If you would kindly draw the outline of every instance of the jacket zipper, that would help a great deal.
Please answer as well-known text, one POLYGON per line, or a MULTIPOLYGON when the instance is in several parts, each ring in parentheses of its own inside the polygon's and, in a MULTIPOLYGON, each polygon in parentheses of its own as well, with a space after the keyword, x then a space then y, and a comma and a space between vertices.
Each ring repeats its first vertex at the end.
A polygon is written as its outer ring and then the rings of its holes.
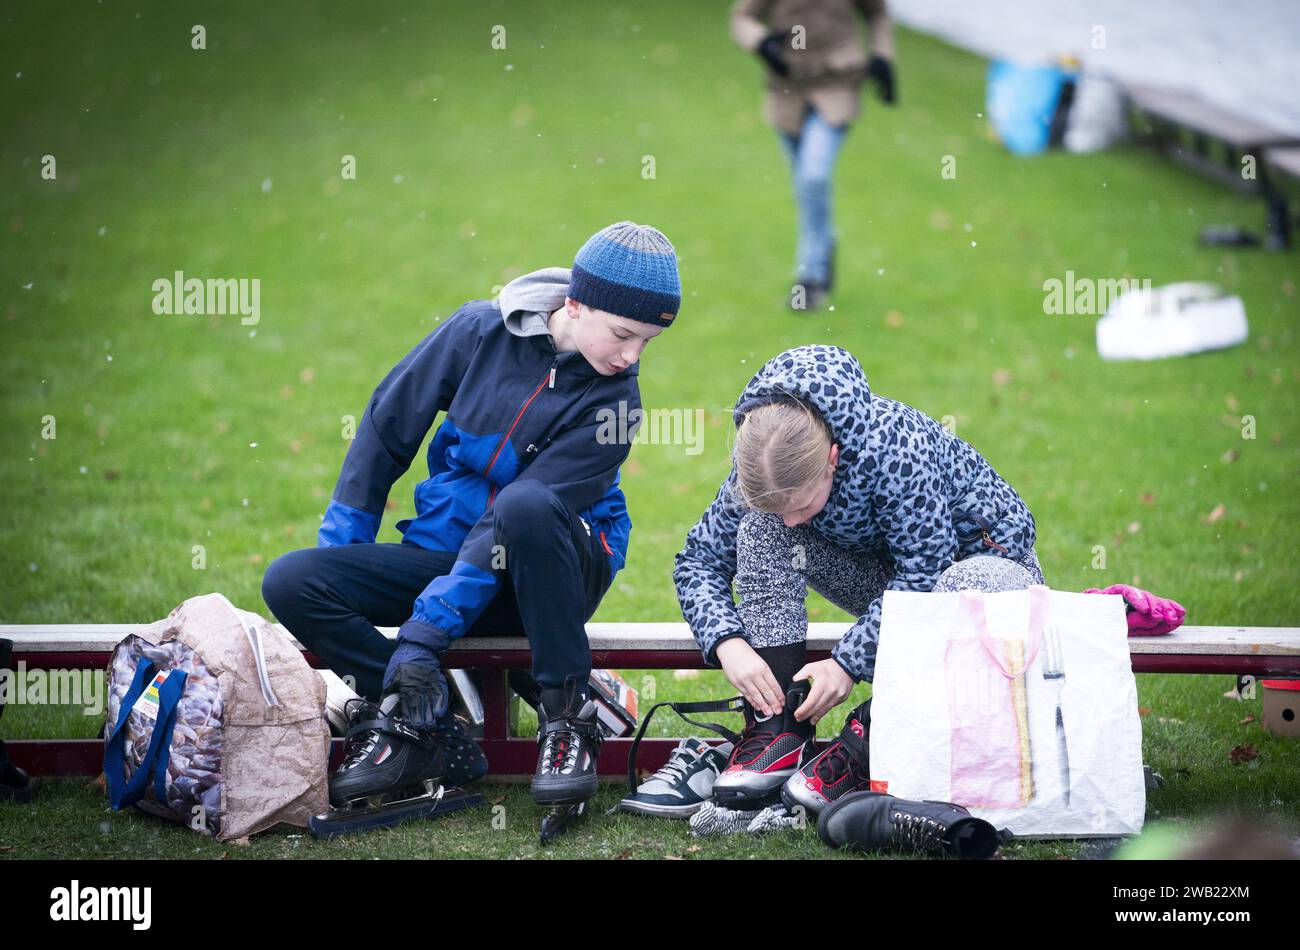
MULTIPOLYGON (((524 414, 543 388, 554 388, 557 367, 559 360, 558 355, 546 375, 534 391, 522 405, 507 431, 498 444, 490 461, 484 473, 484 478, 489 475, 506 443, 524 414)), ((490 507, 495 497, 496 485, 491 485, 487 505, 490 507)))

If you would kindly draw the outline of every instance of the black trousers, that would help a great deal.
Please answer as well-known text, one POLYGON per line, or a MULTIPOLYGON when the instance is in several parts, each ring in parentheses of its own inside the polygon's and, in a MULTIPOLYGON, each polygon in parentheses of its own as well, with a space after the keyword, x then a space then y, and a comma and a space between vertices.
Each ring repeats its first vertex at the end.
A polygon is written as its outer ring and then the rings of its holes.
MULTIPOLYGON (((467 632, 467 636, 527 636, 531 650, 533 676, 545 688, 563 688, 566 677, 575 676, 584 687, 592 666, 585 626, 611 583, 611 558, 576 513, 539 481, 517 481, 500 490, 493 505, 495 543, 505 546, 506 568, 498 572, 503 582, 493 600, 467 632)), ((396 644, 378 631, 377 626, 397 627, 410 618, 415 600, 433 578, 450 573, 457 553, 429 550, 405 541, 398 543, 369 543, 297 550, 281 555, 268 567, 262 583, 262 596, 277 620, 339 677, 352 677, 359 695, 378 701, 384 674, 396 644)))

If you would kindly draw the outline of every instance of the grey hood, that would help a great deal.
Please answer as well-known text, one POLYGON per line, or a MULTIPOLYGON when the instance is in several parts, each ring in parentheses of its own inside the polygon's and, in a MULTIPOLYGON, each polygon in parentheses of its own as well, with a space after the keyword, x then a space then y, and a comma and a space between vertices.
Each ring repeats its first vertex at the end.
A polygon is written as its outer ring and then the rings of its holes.
POLYGON ((570 272, 569 268, 549 267, 523 275, 509 282, 501 291, 497 299, 507 329, 513 334, 519 336, 530 336, 549 333, 546 320, 550 313, 560 308, 567 297, 570 283, 570 272))

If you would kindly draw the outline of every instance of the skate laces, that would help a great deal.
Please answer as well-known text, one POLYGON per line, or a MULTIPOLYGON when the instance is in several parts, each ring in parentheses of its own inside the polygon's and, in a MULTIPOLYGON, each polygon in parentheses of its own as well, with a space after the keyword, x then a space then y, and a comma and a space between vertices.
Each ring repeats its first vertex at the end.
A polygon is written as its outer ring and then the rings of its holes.
POLYGON ((576 731, 564 728, 560 728, 547 734, 543 749, 542 757, 553 772, 564 772, 576 766, 577 754, 580 745, 576 731))
POLYGON ((756 722, 743 733, 732 754, 731 764, 746 765, 758 758, 772 743, 780 734, 779 723, 775 726, 768 725, 774 721, 774 717, 764 722, 756 722))
POLYGON ((814 774, 827 784, 832 784, 848 773, 859 779, 865 778, 859 758, 851 752, 843 742, 837 741, 817 760, 813 768, 814 774))
POLYGON ((353 735, 352 730, 353 724, 365 721, 379 714, 379 707, 360 697, 347 700, 344 707, 344 714, 349 726, 348 738, 345 744, 344 756, 339 768, 340 771, 349 768, 367 756, 379 739, 379 731, 373 729, 353 735))

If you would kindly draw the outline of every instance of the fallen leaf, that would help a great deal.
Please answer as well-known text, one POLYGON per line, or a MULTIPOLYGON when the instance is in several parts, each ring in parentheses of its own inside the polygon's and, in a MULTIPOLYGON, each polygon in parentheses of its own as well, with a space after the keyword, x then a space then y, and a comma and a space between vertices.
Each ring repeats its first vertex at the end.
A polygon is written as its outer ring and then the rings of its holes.
POLYGON ((684 853, 689 854, 693 854, 701 852, 702 848, 698 845, 693 845, 685 849, 684 853))
POLYGON ((992 381, 995 386, 1001 387, 1006 385, 1012 380, 1012 375, 1010 371, 1004 368, 994 369, 992 376, 992 381))
POLYGON ((1240 583, 1244 577, 1246 573, 1244 570, 1239 570, 1234 573, 1233 579, 1235 583, 1240 583))
POLYGON ((644 467, 638 459, 632 458, 624 464, 622 469, 628 476, 633 477, 640 475, 644 471, 644 467))
POLYGON ((228 843, 233 846, 242 847, 249 846, 250 840, 248 836, 231 839, 228 843))
POLYGON ((398 506, 395 500, 390 498, 386 500, 385 505, 385 511, 391 511, 395 510, 398 506))
POLYGON ((1239 721, 1239 725, 1245 725, 1253 723, 1256 721, 1256 717, 1252 714, 1253 715, 1247 715, 1246 717, 1239 721))
POLYGON ((1139 501, 1143 504, 1150 506, 1155 504, 1156 499, 1153 493, 1149 492, 1143 492, 1139 497, 1139 501))
POLYGON ((294 392, 291 386, 284 384, 279 388, 279 395, 281 399, 288 399, 292 397, 294 392))
POLYGON ((678 855, 665 854, 663 857, 666 860, 680 861, 685 860, 682 856, 678 855))
POLYGON ((113 481, 119 478, 122 472, 119 469, 114 468, 105 470, 103 474, 106 481, 113 481))
POLYGON ((299 377, 300 381, 305 384, 310 383, 315 379, 315 371, 313 367, 306 367, 300 370, 299 377))
POLYGON ((1239 453, 1237 449, 1230 449, 1221 456, 1220 461, 1224 464, 1230 464, 1236 461, 1239 457, 1239 453))
POLYGON ((1225 400, 1227 407, 1230 411, 1236 412, 1239 408, 1239 405, 1233 394, 1226 394, 1225 400))
POLYGON ((1259 755, 1258 750, 1252 745, 1238 745, 1232 749, 1229 755, 1230 762, 1234 764, 1239 764, 1257 759, 1259 755))
POLYGON ((1140 522, 1135 521, 1128 524, 1127 529, 1129 534, 1136 534, 1140 532, 1141 528, 1140 522))
POLYGON ((1226 513, 1226 509, 1223 503, 1219 503, 1209 514, 1202 519, 1204 523, 1211 524, 1215 523, 1221 520, 1226 513))
POLYGON ((905 321, 901 312, 897 310, 890 310, 885 315, 884 320, 886 325, 890 328, 899 328, 903 326, 905 321))
POLYGON ((624 860, 630 858, 632 855, 632 849, 628 848, 619 852, 616 856, 616 860, 624 860))
POLYGON ((1138 711, 1140 716, 1145 716, 1151 713, 1151 707, 1143 707, 1139 706, 1138 711))

